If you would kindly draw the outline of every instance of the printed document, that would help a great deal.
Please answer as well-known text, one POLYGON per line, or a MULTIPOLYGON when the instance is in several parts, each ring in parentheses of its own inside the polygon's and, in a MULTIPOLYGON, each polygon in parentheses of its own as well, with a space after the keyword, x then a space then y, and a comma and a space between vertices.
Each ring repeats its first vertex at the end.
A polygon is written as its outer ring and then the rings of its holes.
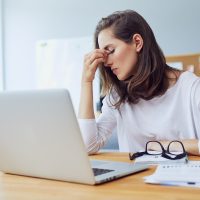
POLYGON ((186 187, 200 187, 200 175, 199 177, 200 171, 200 161, 190 161, 186 164, 164 164, 158 165, 158 166, 154 174, 150 175, 151 176, 144 177, 146 183, 158 184, 167 185, 188 186, 186 187))
MULTIPOLYGON (((160 155, 144 155, 135 159, 135 163, 141 163, 149 165, 167 164, 178 163, 186 163, 188 162, 188 158, 187 156, 183 158, 175 160, 167 159, 163 157, 160 155)), ((157 153, 159 153, 158 151, 157 153)), ((155 151, 154 152, 155 154, 155 151)))

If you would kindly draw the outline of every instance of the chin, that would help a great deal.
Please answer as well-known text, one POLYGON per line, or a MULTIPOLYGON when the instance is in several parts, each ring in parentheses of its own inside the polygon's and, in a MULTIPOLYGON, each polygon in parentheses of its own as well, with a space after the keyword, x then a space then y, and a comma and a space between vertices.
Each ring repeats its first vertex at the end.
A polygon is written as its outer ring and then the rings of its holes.
POLYGON ((117 76, 118 80, 123 81, 127 80, 128 78, 129 80, 129 75, 128 77, 126 76, 119 76, 121 75, 117 76))
POLYGON ((118 80, 122 81, 124 80, 126 80, 122 77, 117 76, 118 80))
POLYGON ((125 78, 125 76, 119 74, 115 75, 117 76, 118 80, 123 81, 125 78))

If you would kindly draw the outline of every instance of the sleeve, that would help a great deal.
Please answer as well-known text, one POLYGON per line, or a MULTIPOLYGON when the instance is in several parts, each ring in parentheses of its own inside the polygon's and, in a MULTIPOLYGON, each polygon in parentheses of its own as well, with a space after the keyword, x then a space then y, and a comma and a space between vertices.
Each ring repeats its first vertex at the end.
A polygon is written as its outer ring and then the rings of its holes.
POLYGON ((87 150, 88 154, 93 154, 99 151, 100 148, 107 142, 111 135, 114 128, 115 128, 116 124, 115 109, 110 105, 109 104, 109 98, 106 96, 103 101, 102 112, 98 119, 79 119, 79 124, 84 142, 87 150))
POLYGON ((199 141, 198 140, 198 145, 199 151, 200 153, 200 78, 199 78, 194 82, 193 89, 193 95, 192 93, 193 103, 192 108, 194 116, 194 120, 196 131, 196 136, 199 141))
POLYGON ((195 119, 195 123, 197 127, 197 138, 199 139, 198 143, 199 153, 200 155, 200 78, 196 81, 195 86, 195 88, 194 99, 196 107, 196 114, 197 118, 195 119))
POLYGON ((195 86, 195 95, 194 93, 195 100, 199 114, 200 112, 200 78, 196 81, 195 86))
POLYGON ((198 143, 199 153, 200 155, 200 140, 198 140, 198 143))

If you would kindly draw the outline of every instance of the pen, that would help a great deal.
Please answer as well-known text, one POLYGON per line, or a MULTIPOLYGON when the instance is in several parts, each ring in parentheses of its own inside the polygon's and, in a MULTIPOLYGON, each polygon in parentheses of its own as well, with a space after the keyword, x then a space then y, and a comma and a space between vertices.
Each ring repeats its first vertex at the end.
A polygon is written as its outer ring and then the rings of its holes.
POLYGON ((196 182, 187 182, 188 185, 196 185, 196 182))
POLYGON ((195 186, 198 184, 195 182, 187 182, 179 181, 181 182, 177 181, 164 181, 159 183, 161 184, 159 185, 170 186, 188 186, 193 187, 191 186, 195 186))

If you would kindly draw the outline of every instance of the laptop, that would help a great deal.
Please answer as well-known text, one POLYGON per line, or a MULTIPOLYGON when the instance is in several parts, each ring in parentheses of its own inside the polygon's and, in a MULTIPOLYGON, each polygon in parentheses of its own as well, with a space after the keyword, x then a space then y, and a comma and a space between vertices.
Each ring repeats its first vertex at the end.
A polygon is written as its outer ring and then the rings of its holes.
POLYGON ((72 104, 69 92, 64 89, 52 89, 48 90, 18 91, 0 93, 0 171, 13 174, 35 177, 94 185, 109 181, 147 169, 147 165, 137 165, 132 163, 90 160, 86 151, 75 113, 72 104))

